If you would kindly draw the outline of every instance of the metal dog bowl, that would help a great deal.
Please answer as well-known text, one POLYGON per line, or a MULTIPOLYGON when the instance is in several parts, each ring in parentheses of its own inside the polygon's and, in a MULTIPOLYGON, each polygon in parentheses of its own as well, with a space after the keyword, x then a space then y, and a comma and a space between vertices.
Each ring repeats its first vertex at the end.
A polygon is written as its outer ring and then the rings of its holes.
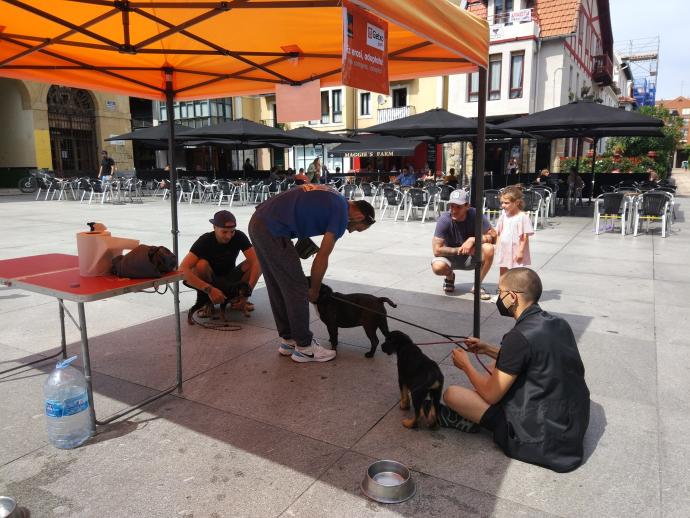
POLYGON ((361 487, 364 494, 371 499, 381 503, 401 503, 411 498, 415 494, 416 488, 410 472, 408 468, 399 462, 390 460, 380 460, 370 465, 362 482, 361 487))
POLYGON ((17 506, 16 502, 13 498, 5 496, 0 496, 0 518, 20 518, 24 517, 23 510, 17 506))

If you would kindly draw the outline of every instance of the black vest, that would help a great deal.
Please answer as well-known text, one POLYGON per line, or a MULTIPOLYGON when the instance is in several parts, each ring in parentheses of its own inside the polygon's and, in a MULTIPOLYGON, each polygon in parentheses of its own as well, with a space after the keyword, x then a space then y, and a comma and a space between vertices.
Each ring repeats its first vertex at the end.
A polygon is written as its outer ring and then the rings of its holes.
POLYGON ((517 320, 515 330, 524 336, 530 347, 530 359, 525 370, 517 378, 500 403, 505 413, 506 421, 500 420, 494 432, 494 440, 509 457, 548 468, 558 472, 568 472, 578 467, 583 461, 583 439, 589 423, 590 395, 584 377, 584 368, 572 330, 567 322, 542 310, 537 304, 526 309, 517 320))

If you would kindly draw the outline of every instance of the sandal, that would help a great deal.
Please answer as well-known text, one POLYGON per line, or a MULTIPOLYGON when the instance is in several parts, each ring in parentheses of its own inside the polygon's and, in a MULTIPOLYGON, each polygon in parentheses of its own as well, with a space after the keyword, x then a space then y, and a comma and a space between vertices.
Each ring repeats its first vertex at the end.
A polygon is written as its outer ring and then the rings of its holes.
POLYGON ((453 273, 451 279, 445 278, 444 281, 443 285, 443 289, 445 293, 450 293, 454 292, 455 286, 455 274, 453 273))
MULTIPOLYGON (((480 299, 483 300, 490 300, 491 298, 491 296, 487 293, 483 287, 481 287, 480 290, 480 299)), ((471 294, 474 294, 475 291, 473 286, 470 291, 471 294)))
POLYGON ((254 304, 247 302, 242 306, 239 302, 234 302, 236 303, 231 304, 231 309, 235 310, 239 310, 254 311, 254 304))

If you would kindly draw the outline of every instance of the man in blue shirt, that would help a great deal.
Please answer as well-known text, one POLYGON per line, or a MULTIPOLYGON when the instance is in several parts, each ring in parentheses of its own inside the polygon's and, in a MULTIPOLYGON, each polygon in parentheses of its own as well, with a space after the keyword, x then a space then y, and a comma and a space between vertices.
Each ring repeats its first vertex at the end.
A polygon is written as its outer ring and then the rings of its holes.
POLYGON ((338 192, 325 185, 305 184, 291 189, 260 204, 251 218, 248 229, 262 269, 277 330, 281 338, 279 354, 292 357, 295 362, 326 362, 336 357, 336 351, 322 348, 314 338, 309 328, 309 302, 317 301, 322 280, 328 267, 328 260, 336 242, 345 232, 364 231, 375 222, 375 209, 365 200, 348 201, 338 192), (298 253, 290 239, 308 238, 323 235, 322 243, 311 266, 311 285, 309 286, 303 272, 298 253))
MULTIPOLYGON (((474 208, 470 208, 468 193, 464 190, 458 189, 451 192, 449 202, 449 212, 441 215, 438 220, 432 241, 433 258, 431 264, 434 273, 445 277, 443 288, 446 293, 452 293, 455 288, 455 275, 454 270, 474 270, 472 260, 475 244, 474 229, 476 213, 474 208)), ((490 269, 493 261, 496 232, 484 214, 482 221, 482 264, 480 275, 482 281, 490 269)), ((490 296, 482 287, 480 295, 482 300, 489 300, 490 296)))
POLYGON ((399 184, 402 187, 413 187, 417 179, 414 170, 413 166, 410 165, 408 169, 400 174, 396 177, 395 182, 399 184))

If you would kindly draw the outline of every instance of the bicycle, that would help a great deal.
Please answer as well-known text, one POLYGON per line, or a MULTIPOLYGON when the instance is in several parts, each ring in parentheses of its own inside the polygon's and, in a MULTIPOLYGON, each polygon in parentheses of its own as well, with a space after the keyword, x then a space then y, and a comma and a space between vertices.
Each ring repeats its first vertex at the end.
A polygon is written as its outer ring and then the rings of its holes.
POLYGON ((47 184, 52 183, 54 176, 46 169, 29 170, 29 176, 21 178, 18 183, 18 187, 22 193, 32 193, 36 191, 42 183, 47 184))

